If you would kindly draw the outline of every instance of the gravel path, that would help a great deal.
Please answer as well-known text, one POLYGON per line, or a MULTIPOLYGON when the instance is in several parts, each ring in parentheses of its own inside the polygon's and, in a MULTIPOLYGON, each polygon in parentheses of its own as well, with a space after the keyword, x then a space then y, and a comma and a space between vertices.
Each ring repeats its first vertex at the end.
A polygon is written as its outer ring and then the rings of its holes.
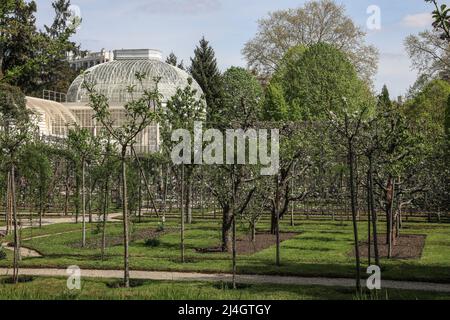
MULTIPOLYGON (((42 222, 42 226, 50 225, 66 223, 72 223, 76 222, 75 217, 63 217, 61 218, 44 218, 42 222)), ((20 254, 22 258, 37 257, 43 256, 38 252, 29 248, 21 247, 20 250, 20 254)), ((77 232, 79 231, 68 231, 64 232, 58 233, 39 235, 40 236, 34 236, 33 239, 44 238, 57 235, 61 235, 69 233, 77 232)), ((108 221, 114 221, 122 215, 120 213, 108 214, 108 221)), ((9 250, 14 251, 13 247, 8 246, 8 243, 0 243, 0 247, 9 250)), ((24 219, 24 224, 22 225, 22 229, 30 228, 31 226, 28 220, 26 222, 24 219)), ((5 231, 7 226, 2 226, 4 227, 0 227, 0 231, 5 231)), ((33 227, 37 227, 38 223, 33 221, 33 227)), ((99 221, 100 218, 96 216, 94 221, 99 221)), ((30 238, 25 238, 21 240, 24 241, 32 239, 30 238)))
MULTIPOLYGON (((312 285, 336 287, 354 287, 355 283, 353 279, 331 278, 288 277, 282 276, 258 275, 238 275, 236 280, 240 283, 251 284, 273 284, 296 285, 312 285)), ((135 279, 181 281, 210 281, 214 282, 223 281, 231 281, 233 275, 229 274, 211 274, 193 273, 171 272, 135 271, 131 271, 130 276, 135 279)), ((395 289, 436 292, 450 293, 450 284, 442 284, 422 282, 398 281, 384 280, 382 283, 382 288, 387 289, 395 289)), ((91 278, 123 278, 123 271, 117 270, 81 270, 81 276, 91 278)), ((65 269, 20 269, 20 274, 34 276, 53 276, 67 277, 67 273, 65 269)), ((12 269, 0 268, 0 276, 5 275, 12 274, 12 269)))
MULTIPOLYGON (((53 217, 43 217, 42 224, 44 226, 57 224, 68 223, 75 223, 76 219, 75 217, 71 216, 67 217, 63 216, 64 217, 51 218, 53 217)), ((122 214, 120 213, 112 213, 108 215, 108 220, 111 221, 120 221, 122 220, 117 220, 115 219, 122 216, 122 214)), ((22 222, 22 229, 30 228, 31 226, 29 222, 29 219, 23 217, 22 222)), ((93 218, 94 222, 98 222, 101 218, 94 214, 93 218)), ((38 227, 38 223, 39 223, 37 219, 33 219, 33 227, 38 227)), ((6 226, 0 226, 0 231, 4 231, 6 230, 6 226)), ((79 219, 79 223, 81 223, 81 221, 82 217, 80 215, 79 219)), ((86 221, 88 221, 88 217, 86 215, 86 221)))
MULTIPOLYGON (((42 255, 38 252, 34 250, 28 248, 22 247, 20 247, 20 254, 22 258, 41 257, 42 255)), ((0 246, 1 247, 7 250, 14 251, 14 247, 10 247, 7 243, 2 243, 0 246)))

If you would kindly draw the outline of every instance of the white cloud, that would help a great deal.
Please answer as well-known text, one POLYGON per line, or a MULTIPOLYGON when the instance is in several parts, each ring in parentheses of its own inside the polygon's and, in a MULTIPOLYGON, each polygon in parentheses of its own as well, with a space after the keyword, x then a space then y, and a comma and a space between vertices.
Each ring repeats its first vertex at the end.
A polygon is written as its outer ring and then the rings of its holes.
POLYGON ((433 19, 431 14, 427 12, 423 13, 421 13, 409 15, 405 16, 402 20, 402 25, 407 27, 414 28, 425 28, 431 26, 433 19))

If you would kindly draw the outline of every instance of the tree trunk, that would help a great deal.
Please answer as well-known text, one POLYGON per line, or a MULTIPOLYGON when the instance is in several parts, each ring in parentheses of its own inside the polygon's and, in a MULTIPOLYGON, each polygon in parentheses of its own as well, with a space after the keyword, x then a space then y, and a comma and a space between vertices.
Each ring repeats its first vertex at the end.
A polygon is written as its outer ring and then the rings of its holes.
POLYGON ((186 218, 186 223, 191 224, 192 222, 192 178, 191 180, 192 173, 189 169, 188 172, 186 184, 187 182, 186 195, 185 203, 186 207, 185 211, 186 213, 185 220, 186 218))
POLYGON ((75 207, 75 222, 77 225, 79 221, 80 205, 80 185, 79 172, 77 172, 75 173, 76 177, 76 188, 75 207))
POLYGON ((374 193, 373 185, 374 187, 373 178, 373 166, 372 157, 370 157, 369 160, 369 196, 370 206, 373 234, 374 252, 375 258, 375 262, 377 266, 380 266, 380 262, 378 245, 377 224, 377 214, 374 206, 374 202, 373 191, 374 193))
POLYGON ((276 226, 277 220, 276 215, 276 211, 273 207, 272 209, 271 216, 271 225, 270 232, 272 235, 276 235, 276 226))
POLYGON ((124 287, 128 288, 130 284, 129 261, 129 247, 128 212, 128 199, 127 188, 126 165, 126 147, 122 147, 121 165, 122 173, 122 199, 123 221, 123 233, 124 255, 124 287))
POLYGON ((237 255, 236 248, 236 218, 234 213, 233 211, 232 218, 232 270, 233 276, 232 281, 233 289, 237 289, 236 283, 237 263, 236 259, 237 255))
POLYGON ((257 222, 253 221, 251 223, 251 239, 252 243, 255 243, 256 239, 256 223, 257 222))
MULTIPOLYGON (((296 202, 292 201, 291 208, 291 220, 290 224, 292 228, 293 227, 295 226, 294 218, 295 204, 295 203, 296 202)), ((291 184, 291 189, 293 193, 294 191, 294 179, 292 179, 291 184)), ((294 170, 293 174, 295 174, 295 168, 294 166, 294 170)))
POLYGON ((186 262, 185 261, 185 247, 184 240, 185 224, 184 205, 185 187, 184 189, 185 180, 184 182, 185 175, 185 171, 184 164, 182 164, 181 167, 181 189, 180 210, 181 230, 180 235, 181 239, 180 240, 181 260, 182 263, 186 262))
POLYGON ((12 222, 11 207, 11 184, 10 180, 11 180, 10 172, 8 170, 7 177, 7 186, 6 190, 5 209, 6 235, 9 235, 11 231, 12 227, 11 222, 12 222))
POLYGON ((167 164, 167 166, 164 181, 164 185, 163 204, 163 209, 162 216, 164 222, 167 210, 167 204, 168 186, 168 181, 170 170, 169 164, 167 164))
POLYGON ((231 238, 230 229, 232 229, 232 218, 230 212, 230 207, 227 203, 227 205, 223 206, 222 211, 223 211, 222 218, 223 216, 222 223, 222 251, 225 252, 230 252, 232 248, 231 247, 231 238))
POLYGON ((201 180, 201 184, 199 189, 200 193, 200 203, 201 217, 204 218, 204 203, 203 194, 203 190, 204 180, 203 173, 202 171, 201 180))
POLYGON ((11 202, 12 206, 11 206, 13 218, 14 230, 14 248, 13 269, 13 282, 17 285, 19 278, 19 272, 20 250, 20 242, 19 229, 16 204, 15 185, 15 169, 13 164, 11 167, 10 181, 11 185, 10 189, 11 191, 11 202))
POLYGON ((109 191, 109 177, 106 177, 106 179, 104 188, 104 192, 103 217, 102 240, 102 250, 101 252, 102 260, 104 260, 106 248, 106 236, 107 220, 109 208, 109 199, 108 195, 109 191))
POLYGON ((367 196, 366 194, 367 200, 367 208, 368 226, 368 264, 370 267, 371 263, 371 214, 370 195, 370 173, 368 170, 367 175, 367 196))
POLYGON ((142 221, 142 183, 141 174, 138 176, 140 177, 139 181, 138 196, 138 220, 140 224, 142 221))
POLYGON ((390 216, 392 212, 391 210, 392 198, 392 187, 393 189, 392 183, 392 179, 390 176, 388 179, 386 190, 386 231, 387 229, 386 238, 386 244, 389 245, 390 239, 391 228, 390 219, 391 221, 390 216))
POLYGON ((92 211, 92 186, 91 175, 89 175, 89 184, 88 203, 88 211, 89 223, 91 223, 93 222, 92 211))
POLYGON ((64 182, 65 190, 64 207, 64 215, 66 216, 68 215, 69 197, 69 181, 70 177, 69 175, 68 164, 66 163, 67 170, 66 171, 65 184, 64 182))
POLYGON ((393 219, 394 219, 393 215, 394 199, 395 190, 394 189, 395 187, 391 177, 390 179, 390 183, 391 187, 390 191, 390 198, 388 198, 389 202, 388 209, 388 230, 387 234, 388 238, 388 258, 392 258, 392 252, 393 242, 394 230, 393 219))
POLYGON ((275 178, 276 188, 276 192, 274 204, 275 223, 276 241, 276 265, 279 266, 281 265, 280 260, 280 232, 279 228, 280 218, 280 205, 279 186, 279 182, 278 184, 279 179, 278 175, 275 175, 274 180, 275 178))
POLYGON ((350 171, 350 185, 351 205, 352 217, 354 237, 355 255, 356 261, 356 288, 358 292, 361 292, 361 286, 360 265, 360 261, 359 244, 357 224, 357 213, 355 193, 354 168, 354 157, 353 142, 350 138, 348 141, 348 159, 350 171))
POLYGON ((86 208, 85 189, 85 162, 83 158, 82 161, 82 247, 84 248, 86 245, 86 218, 85 216, 86 212, 86 208))

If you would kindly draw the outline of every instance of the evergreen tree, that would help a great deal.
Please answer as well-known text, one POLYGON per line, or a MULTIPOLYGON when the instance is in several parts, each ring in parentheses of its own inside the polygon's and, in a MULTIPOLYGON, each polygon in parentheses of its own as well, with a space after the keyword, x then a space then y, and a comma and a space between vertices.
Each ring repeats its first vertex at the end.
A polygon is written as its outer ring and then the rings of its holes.
POLYGON ((221 75, 217 66, 217 62, 213 48, 210 46, 208 41, 203 37, 200 41, 194 52, 195 56, 191 60, 191 66, 189 71, 194 79, 195 79, 202 89, 204 93, 207 106, 207 121, 210 123, 214 123, 218 118, 220 112, 223 95, 222 92, 222 82, 221 75))
POLYGON ((166 63, 170 64, 171 65, 176 66, 177 64, 177 60, 178 60, 176 55, 175 55, 172 51, 166 59, 166 63))
POLYGON ((389 92, 386 85, 384 85, 382 89, 381 93, 378 97, 378 107, 390 108, 392 105, 389 92))
POLYGON ((176 55, 175 55, 172 51, 166 59, 166 63, 167 63, 178 68, 182 70, 185 70, 184 65, 184 63, 182 59, 178 64, 178 59, 176 55))

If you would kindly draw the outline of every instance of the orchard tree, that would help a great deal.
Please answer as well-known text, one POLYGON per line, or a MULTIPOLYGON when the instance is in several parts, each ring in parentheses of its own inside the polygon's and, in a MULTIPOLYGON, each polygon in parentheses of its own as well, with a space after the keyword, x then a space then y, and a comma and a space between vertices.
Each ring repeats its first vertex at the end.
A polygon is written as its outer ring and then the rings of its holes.
POLYGON ((98 137, 100 150, 99 165, 95 167, 92 173, 95 179, 99 185, 100 199, 101 202, 99 206, 101 209, 101 229, 102 233, 101 252, 102 261, 105 257, 106 253, 106 235, 108 215, 110 208, 110 192, 112 188, 112 179, 119 170, 117 152, 116 154, 117 147, 115 143, 107 133, 106 131, 102 136, 98 137))
POLYGON ((84 85, 88 92, 90 100, 89 105, 95 112, 95 119, 101 123, 104 129, 118 145, 120 157, 121 169, 123 228, 124 262, 124 286, 128 288, 130 284, 129 255, 129 220, 127 170, 127 154, 131 151, 130 149, 135 142, 137 136, 146 128, 154 122, 158 120, 162 107, 161 98, 158 88, 159 78, 154 79, 154 88, 145 88, 143 84, 146 75, 138 72, 135 75, 139 85, 142 95, 138 97, 133 97, 136 90, 135 86, 128 87, 127 91, 133 98, 124 105, 124 118, 121 124, 116 124, 111 114, 108 98, 104 95, 96 91, 95 84, 84 82, 84 85))
MULTIPOLYGON (((222 103, 223 107, 220 111, 217 124, 217 128, 223 133, 228 129, 241 129, 245 131, 255 127, 258 123, 258 119, 261 113, 261 107, 263 100, 263 93, 260 85, 257 79, 245 69, 236 67, 231 67, 223 74, 223 83, 224 91, 222 103)), ((208 188, 215 198, 222 209, 222 250, 227 252, 234 251, 233 233, 236 217, 240 216, 246 209, 253 193, 255 192, 253 188, 248 188, 247 184, 254 179, 250 170, 242 165, 235 165, 223 164, 214 167, 206 173, 210 183, 207 183, 208 188)), ((233 155, 233 159, 237 158, 233 155)))
MULTIPOLYGON (((205 113, 206 107, 203 99, 196 90, 192 88, 193 79, 188 79, 188 86, 183 89, 178 89, 175 95, 168 101, 164 117, 167 129, 171 131, 179 129, 186 129, 191 133, 191 137, 194 133, 194 123, 205 119, 205 113)), ((192 180, 195 168, 194 163, 194 156, 191 152, 191 156, 188 163, 183 162, 181 165, 184 172, 184 178, 181 182, 185 186, 183 190, 187 193, 183 194, 185 202, 181 205, 185 207, 184 214, 186 223, 192 223, 192 180)), ((183 150, 183 158, 188 156, 184 152, 188 150, 183 150)))
POLYGON ((30 212, 32 209, 32 204, 38 204, 39 220, 39 227, 42 227, 42 219, 45 208, 49 200, 47 195, 51 184, 53 174, 51 162, 48 155, 49 151, 43 143, 37 142, 27 145, 21 152, 18 167, 19 171, 26 181, 30 192, 30 197, 28 200, 30 203, 30 212))
POLYGON ((357 192, 356 188, 357 182, 356 177, 357 145, 360 139, 363 123, 367 117, 371 108, 369 100, 362 97, 360 101, 354 101, 350 102, 344 96, 342 102, 343 107, 336 112, 330 111, 330 115, 331 125, 341 138, 340 142, 342 146, 346 151, 349 174, 350 197, 352 217, 355 256, 356 260, 356 288, 359 293, 362 290, 360 268, 361 264, 360 259, 359 241, 357 219, 358 210, 357 206, 357 192))
POLYGON ((18 284, 20 253, 20 237, 18 216, 17 209, 16 184, 16 174, 18 161, 18 157, 22 148, 31 140, 35 127, 31 124, 33 120, 30 113, 26 108, 25 96, 19 88, 4 84, 0 84, 0 145, 4 159, 4 169, 7 173, 7 197, 9 200, 8 210, 12 218, 14 229, 14 247, 13 270, 13 282, 18 284))
POLYGON ((97 156, 99 150, 98 141, 88 129, 77 126, 73 129, 69 129, 68 140, 69 147, 72 151, 76 158, 77 165, 81 173, 81 191, 82 227, 82 247, 84 248, 86 244, 86 164, 97 156))
POLYGON ((172 133, 179 129, 189 130, 190 134, 189 137, 180 136, 183 140, 181 144, 182 149, 175 155, 183 160, 176 163, 177 175, 180 182, 181 240, 181 259, 183 263, 185 257, 184 250, 184 222, 192 223, 192 181, 195 170, 194 160, 195 156, 192 152, 191 146, 193 141, 191 137, 194 133, 195 122, 204 120, 206 107, 203 99, 196 90, 192 88, 193 79, 188 79, 188 85, 183 89, 179 88, 174 96, 168 102, 163 117, 163 127, 164 151, 167 157, 173 159, 173 154, 176 147, 173 138, 172 133))

